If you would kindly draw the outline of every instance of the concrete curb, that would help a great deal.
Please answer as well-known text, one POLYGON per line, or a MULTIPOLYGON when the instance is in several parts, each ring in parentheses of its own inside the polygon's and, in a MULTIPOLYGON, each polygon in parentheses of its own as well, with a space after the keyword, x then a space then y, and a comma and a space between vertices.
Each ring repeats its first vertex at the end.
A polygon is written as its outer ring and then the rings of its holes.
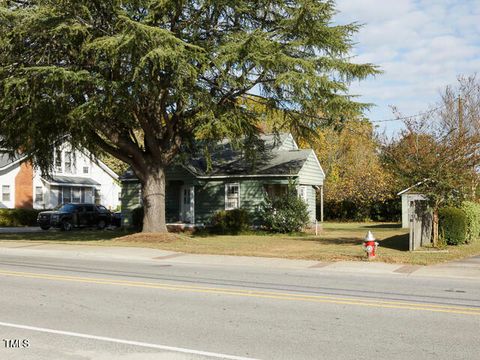
POLYGON ((457 278, 476 280, 480 281, 480 257, 474 257, 442 264, 423 266, 361 261, 354 262, 344 261, 330 263, 308 260, 298 260, 275 258, 217 255, 190 254, 146 248, 124 247, 111 247, 103 246, 38 243, 15 241, 0 241, 0 255, 6 255, 44 257, 60 257, 64 259, 81 259, 143 262, 188 265, 200 265, 226 267, 241 267, 311 271, 320 273, 325 272, 331 272, 379 275, 383 274, 403 276, 428 277, 457 278))

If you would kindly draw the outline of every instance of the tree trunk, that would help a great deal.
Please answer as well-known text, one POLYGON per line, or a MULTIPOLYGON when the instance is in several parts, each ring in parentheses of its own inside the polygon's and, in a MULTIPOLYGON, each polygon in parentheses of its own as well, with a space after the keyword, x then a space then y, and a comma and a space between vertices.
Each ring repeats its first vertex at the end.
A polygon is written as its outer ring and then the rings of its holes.
POLYGON ((433 213, 433 246, 436 247, 438 246, 438 239, 439 221, 438 208, 434 208, 433 213))
POLYGON ((144 211, 143 227, 142 232, 147 233, 164 233, 168 232, 166 224, 165 207, 165 187, 166 183, 165 178, 165 172, 163 167, 148 172, 145 176, 145 180, 142 184, 142 195, 144 211))

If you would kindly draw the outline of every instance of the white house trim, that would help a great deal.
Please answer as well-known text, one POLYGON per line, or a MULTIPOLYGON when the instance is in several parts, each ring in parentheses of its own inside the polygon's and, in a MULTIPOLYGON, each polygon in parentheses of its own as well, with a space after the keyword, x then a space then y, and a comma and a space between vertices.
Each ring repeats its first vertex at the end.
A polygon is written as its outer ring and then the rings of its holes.
POLYGON ((297 149, 298 151, 299 147, 297 143, 293 137, 294 136, 290 133, 289 133, 287 138, 292 140, 292 141, 294 145, 296 150, 297 149))
POLYGON ((27 159, 27 156, 24 156, 7 165, 1 168, 0 167, 0 171, 4 171, 5 170, 22 162, 27 159))
POLYGON ((93 162, 99 166, 103 170, 116 180, 120 179, 118 174, 117 174, 112 170, 103 162, 100 159, 92 157, 92 156, 88 150, 84 149, 77 149, 78 151, 82 153, 93 162))
POLYGON ((321 170, 321 171, 323 175, 325 180, 326 175, 324 171, 314 150, 312 149, 311 151, 316 162, 321 170))

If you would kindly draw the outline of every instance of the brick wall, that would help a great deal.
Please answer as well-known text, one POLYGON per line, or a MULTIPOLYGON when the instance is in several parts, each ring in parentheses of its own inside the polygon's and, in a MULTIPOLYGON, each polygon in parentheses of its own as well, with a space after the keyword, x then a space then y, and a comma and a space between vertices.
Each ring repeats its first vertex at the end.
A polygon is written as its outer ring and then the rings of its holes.
POLYGON ((20 170, 15 179, 15 208, 20 208, 33 209, 33 166, 29 163, 21 163, 20 170))

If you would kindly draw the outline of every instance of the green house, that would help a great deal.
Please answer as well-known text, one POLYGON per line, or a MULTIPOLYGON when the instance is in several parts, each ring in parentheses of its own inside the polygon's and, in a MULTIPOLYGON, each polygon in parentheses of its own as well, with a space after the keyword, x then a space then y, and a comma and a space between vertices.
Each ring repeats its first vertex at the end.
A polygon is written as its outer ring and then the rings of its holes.
MULTIPOLYGON (((222 142, 211 155, 211 164, 207 167, 207 161, 203 157, 192 158, 180 165, 175 163, 166 170, 166 217, 168 223, 188 227, 208 225, 211 218, 217 211, 241 208, 248 210, 257 225, 263 221, 256 214, 258 208, 267 196, 281 196, 291 181, 298 185, 298 193, 308 205, 312 225, 318 220, 323 220, 323 186, 325 175, 316 155, 312 149, 299 149, 291 134, 283 134, 278 136, 266 135, 261 138, 257 152, 247 160, 243 153, 237 150, 228 142, 222 142), (317 195, 320 199, 320 214, 316 214, 317 202, 317 195)), ((131 171, 127 171, 121 178, 122 184, 122 204, 124 225, 128 226, 132 209, 141 206, 141 187, 139 181, 131 171)))

